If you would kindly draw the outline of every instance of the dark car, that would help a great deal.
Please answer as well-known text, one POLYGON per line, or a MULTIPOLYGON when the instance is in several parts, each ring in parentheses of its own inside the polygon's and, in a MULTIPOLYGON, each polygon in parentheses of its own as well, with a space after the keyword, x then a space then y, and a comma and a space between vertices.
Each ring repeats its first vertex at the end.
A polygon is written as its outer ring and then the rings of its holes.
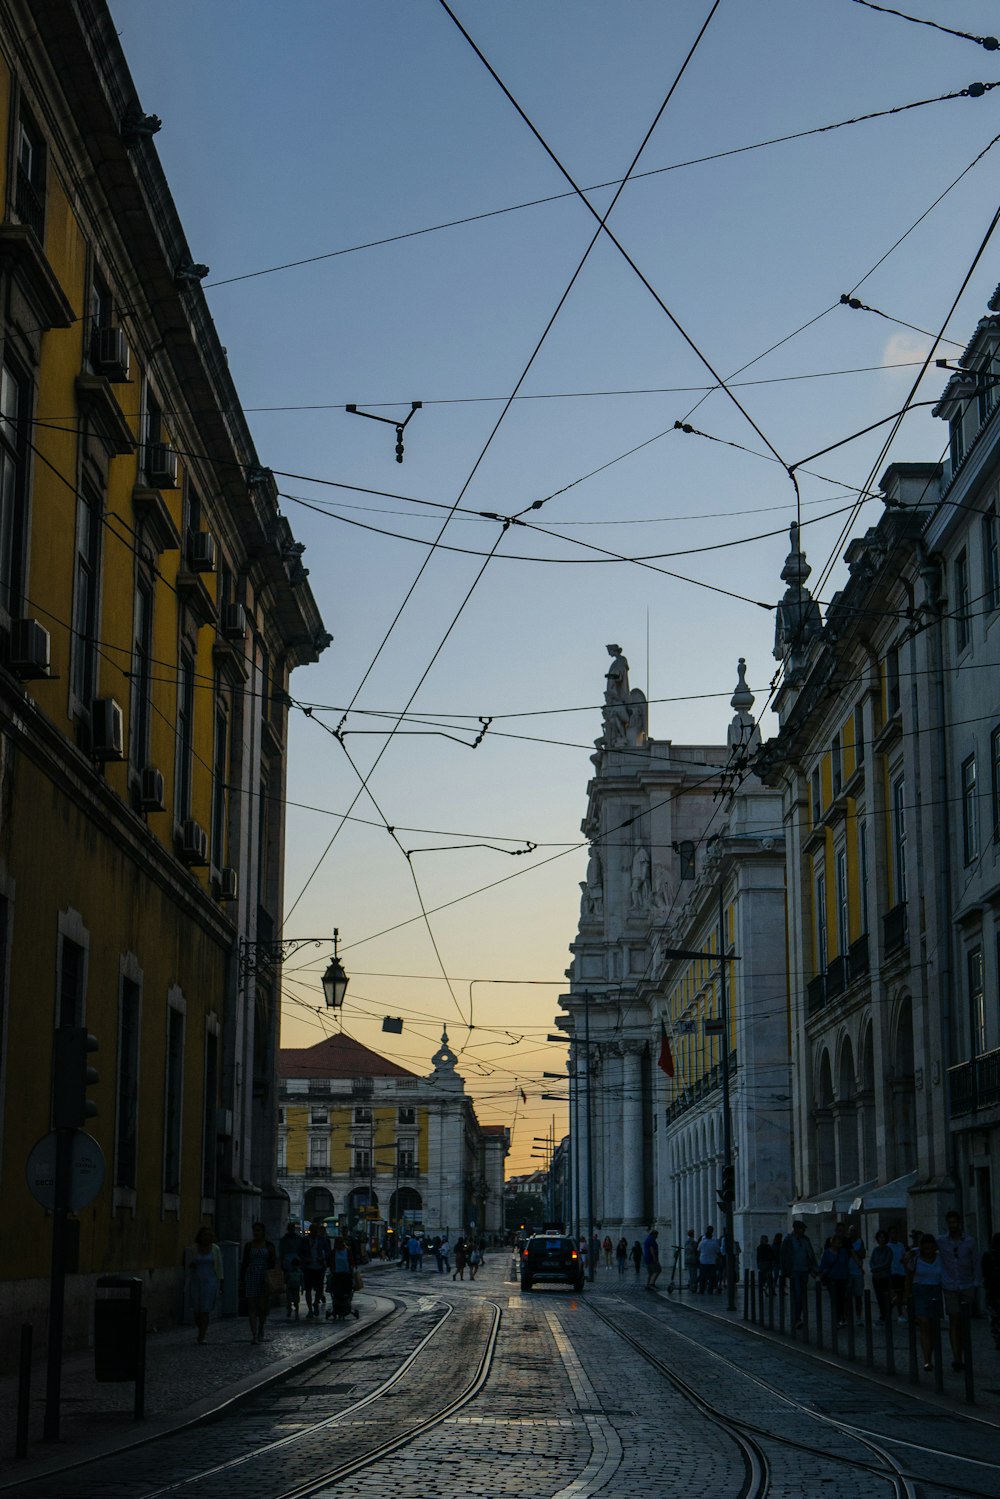
POLYGON ((578 1291, 582 1291, 585 1279, 583 1263, 577 1249, 572 1240, 562 1235, 545 1233, 530 1237, 522 1245, 520 1260, 520 1285, 522 1291, 530 1291, 535 1282, 566 1282, 578 1291))

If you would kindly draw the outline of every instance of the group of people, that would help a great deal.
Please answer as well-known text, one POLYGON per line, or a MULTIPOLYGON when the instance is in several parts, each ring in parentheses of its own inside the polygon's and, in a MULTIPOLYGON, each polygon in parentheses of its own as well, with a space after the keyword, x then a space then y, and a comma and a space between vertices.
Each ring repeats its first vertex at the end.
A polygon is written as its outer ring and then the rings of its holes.
POLYGON ((953 1371, 963 1370, 962 1309, 973 1307, 978 1287, 983 1286, 994 1346, 1000 1351, 1000 1234, 993 1234, 989 1248, 981 1257, 974 1238, 965 1231, 960 1213, 953 1210, 945 1215, 945 1232, 938 1235, 913 1229, 908 1238, 900 1225, 878 1230, 870 1254, 857 1224, 838 1222, 818 1256, 801 1219, 794 1222, 791 1235, 761 1236, 756 1255, 757 1273, 767 1294, 774 1294, 783 1280, 789 1289, 793 1327, 802 1327, 806 1290, 810 1279, 818 1278, 828 1291, 833 1319, 838 1327, 846 1327, 849 1319, 864 1326, 863 1309, 866 1271, 870 1276, 880 1324, 895 1316, 899 1323, 906 1324, 910 1306, 917 1324, 924 1370, 933 1369, 934 1322, 947 1317, 953 1371))
POLYGON ((460 1236, 452 1246, 448 1235, 437 1235, 430 1239, 422 1239, 415 1234, 403 1236, 400 1243, 400 1267, 416 1273, 422 1269, 425 1254, 433 1256, 438 1274, 450 1273, 453 1280, 460 1279, 464 1281, 467 1267, 470 1280, 475 1280, 479 1268, 485 1261, 484 1248, 480 1241, 460 1236), (454 1270, 452 1270, 452 1255, 454 1259, 454 1270))
MULTIPOLYGON (((724 1235, 717 1235, 714 1225, 708 1225, 699 1238, 693 1229, 688 1229, 683 1251, 684 1270, 687 1277, 687 1289, 694 1294, 712 1294, 721 1293, 725 1284, 725 1269, 727 1261, 727 1247, 724 1235)), ((733 1241, 734 1275, 738 1280, 741 1246, 738 1241, 733 1241)))

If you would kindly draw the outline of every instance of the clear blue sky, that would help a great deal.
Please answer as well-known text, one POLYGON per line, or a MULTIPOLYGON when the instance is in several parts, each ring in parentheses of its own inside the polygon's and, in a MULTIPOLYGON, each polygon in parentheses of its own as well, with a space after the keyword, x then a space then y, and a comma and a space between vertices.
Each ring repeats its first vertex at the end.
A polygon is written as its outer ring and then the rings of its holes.
MULTIPOLYGON (((791 485, 735 404, 716 391, 691 421, 754 454, 673 432, 710 382, 703 365, 608 241, 593 250, 525 381, 481 462, 443 541, 479 554, 493 546, 499 527, 475 512, 511 513, 572 484, 530 518, 555 534, 507 531, 419 692, 413 709, 478 728, 477 714, 496 718, 478 750, 426 732, 395 736, 370 783, 382 813, 408 849, 453 847, 403 858, 364 796, 343 828, 287 924, 288 934, 339 930, 351 982, 345 1029, 421 1072, 446 1021, 484 1120, 516 1123, 514 1164, 522 1169, 551 1117, 539 1073, 561 1067, 563 1050, 544 1046, 575 927, 585 853, 542 861, 578 841, 609 641, 620 642, 653 703, 651 733, 681 743, 723 740, 740 654, 761 701, 772 673, 773 614, 794 506, 791 485), (743 596, 733 599, 628 563, 595 562, 580 541, 632 557, 736 541, 739 546, 662 560, 658 565, 743 596), (430 917, 450 993, 419 911, 411 866, 428 909, 514 873, 514 881, 430 917), (522 858, 460 844, 541 845, 522 858), (381 1035, 385 1013, 405 1016, 402 1037, 381 1035), (481 981, 553 980, 546 988, 481 981), (467 1031, 471 979, 476 1031, 467 1031)), ((565 192, 566 183, 436 0, 275 4, 259 0, 111 0, 144 107, 165 121, 156 141, 196 258, 211 265, 210 283, 333 250, 351 252, 206 291, 265 465, 450 505, 459 494, 594 232, 589 211, 573 196, 363 250, 354 247, 565 192), (394 463, 392 429, 345 413, 348 401, 401 418, 414 398, 426 403, 407 428, 405 464, 394 463)), ((641 178, 625 188, 609 224, 694 342, 723 377, 756 360, 733 391, 781 458, 793 463, 902 405, 930 339, 896 322, 836 305, 844 291, 920 330, 940 328, 998 204, 1000 144, 988 152, 885 260, 881 259, 1000 131, 1000 90, 641 178)), ((722 0, 636 168, 641 173, 999 79, 1000 54, 844 0, 722 0)), ((706 16, 711 0, 514 0, 466 4, 456 12, 576 182, 587 188, 624 174, 706 16)), ((280 480, 287 492, 329 509, 326 516, 284 500, 335 645, 292 684, 300 701, 331 706, 331 726, 355 693, 440 524, 443 511, 303 481, 280 480)), ((357 700, 357 709, 402 709, 482 568, 482 556, 438 550, 357 700)), ((359 784, 346 755, 320 726, 292 715, 289 800, 288 833, 287 905, 297 898, 359 784)), ((817 581, 844 519, 814 520, 849 503, 879 457, 879 433, 829 454, 802 480, 806 547, 817 581)), ((289 976, 284 1041, 298 1046, 320 1038, 314 965, 289 976)), ((979 36, 1000 29, 996 5, 975 0, 913 0, 912 13, 979 36)), ((1000 277, 1000 241, 987 250, 948 328, 963 346, 1000 277)), ((907 418, 890 456, 937 460, 947 432, 920 411, 907 418)), ((363 772, 383 745, 386 722, 352 712, 345 746, 363 772)), ((947 377, 933 371, 918 398, 936 397, 947 377)), ((853 530, 875 523, 882 507, 868 502, 853 530)), ((591 195, 603 213, 614 188, 591 195)))

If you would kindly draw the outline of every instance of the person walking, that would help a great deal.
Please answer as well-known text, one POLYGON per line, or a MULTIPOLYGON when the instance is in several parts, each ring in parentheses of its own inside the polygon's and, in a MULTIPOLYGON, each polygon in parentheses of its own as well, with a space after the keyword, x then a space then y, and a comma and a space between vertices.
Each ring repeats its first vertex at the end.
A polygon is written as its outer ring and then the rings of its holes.
POLYGON ((324 1297, 324 1280, 330 1252, 330 1241, 318 1219, 310 1224, 308 1233, 303 1238, 299 1257, 302 1268, 307 1308, 307 1319, 318 1317, 324 1297))
POLYGON ((302 1269, 298 1257, 294 1256, 284 1270, 286 1315, 286 1319, 290 1319, 294 1313, 295 1320, 299 1319, 300 1304, 304 1281, 302 1269))
POLYGON ((891 1293, 892 1255, 888 1242, 888 1236, 886 1230, 880 1229, 875 1234, 875 1244, 869 1260, 873 1288, 879 1313, 879 1322, 883 1323, 891 1317, 891 1293))
POLYGON ((451 1273, 451 1265, 450 1261, 451 1249, 449 1238, 446 1234, 442 1239, 440 1244, 439 1251, 440 1260, 439 1269, 444 1273, 451 1273))
POLYGON ((912 1296, 914 1316, 918 1327, 924 1370, 929 1372, 933 1367, 933 1323, 941 1317, 943 1306, 944 1263, 937 1242, 932 1234, 923 1234, 920 1238, 917 1255, 910 1263, 907 1274, 907 1293, 912 1296))
POLYGON ((714 1226, 708 1225, 698 1244, 699 1268, 698 1290, 699 1294, 709 1294, 715 1291, 718 1259, 721 1251, 721 1241, 715 1235, 714 1226))
POLYGON ((188 1261, 188 1297, 197 1328, 196 1343, 201 1345, 205 1344, 209 1320, 216 1303, 223 1279, 223 1263, 220 1248, 215 1244, 212 1228, 202 1227, 198 1232, 188 1261))
POLYGON ((464 1238, 460 1237, 456 1242, 454 1249, 454 1255, 455 1269, 452 1275, 453 1282, 456 1278, 464 1281, 467 1258, 467 1246, 464 1238))
POLYGON ((802 1328, 806 1289, 810 1276, 817 1275, 817 1262, 814 1247, 805 1232, 805 1223, 801 1218, 793 1221, 793 1234, 784 1236, 780 1251, 780 1269, 789 1286, 791 1301, 791 1319, 793 1330, 802 1328))
POLYGON ((819 1261, 818 1270, 821 1283, 827 1288, 830 1296, 832 1314, 838 1328, 846 1326, 847 1302, 847 1287, 849 1276, 849 1250, 840 1235, 835 1233, 829 1240, 819 1261))
POLYGON ((689 1227, 683 1249, 683 1259, 684 1267, 687 1278, 687 1288, 690 1293, 697 1291, 698 1275, 698 1244, 694 1229, 689 1227))
POLYGON ((634 1267, 635 1274, 638 1277, 643 1260, 643 1252, 641 1243, 637 1240, 633 1242, 630 1254, 634 1267))
POLYGON ((647 1273, 646 1289, 654 1290, 661 1271, 658 1243, 658 1231, 654 1227, 643 1242, 642 1250, 643 1260, 647 1273))
POLYGON ((993 1233, 989 1248, 983 1255, 981 1265, 981 1277, 984 1288, 990 1331, 996 1351, 1000 1351, 1000 1233, 993 1233))
POLYGON ((261 1220, 252 1225, 252 1238, 244 1245, 241 1264, 241 1287, 246 1303, 252 1343, 264 1342, 265 1327, 270 1304, 270 1289, 268 1272, 277 1267, 277 1257, 274 1244, 266 1238, 266 1226, 261 1220))
POLYGON ((896 1310, 898 1322, 904 1325, 907 1321, 905 1306, 906 1284, 906 1261, 907 1247, 899 1225, 892 1224, 887 1232, 887 1242, 891 1257, 890 1287, 893 1305, 896 1310))
POLYGON ((953 1370, 959 1371, 964 1368, 962 1341, 962 1309, 967 1306, 971 1311, 975 1298, 975 1292, 980 1284, 980 1262, 974 1238, 964 1231, 961 1215, 954 1209, 945 1214, 946 1233, 937 1239, 942 1263, 942 1282, 945 1308, 948 1318, 953 1370))
POLYGON ((468 1261, 470 1272, 470 1280, 474 1281, 481 1263, 482 1263, 482 1254, 477 1242, 473 1241, 470 1248, 468 1256, 468 1261))
POLYGON ((864 1324, 863 1312, 864 1270, 867 1251, 857 1223, 849 1223, 847 1229, 846 1245, 849 1253, 848 1270, 848 1299, 847 1314, 854 1316, 857 1326, 861 1328, 864 1324))
POLYGON ((414 1233, 409 1239, 408 1256, 409 1268, 411 1272, 417 1272, 422 1269, 423 1247, 421 1239, 414 1233))
POLYGON ((278 1241, 277 1250, 279 1266, 284 1270, 289 1267, 293 1259, 298 1258, 301 1264, 303 1245, 303 1237, 297 1224, 293 1221, 289 1221, 286 1231, 278 1241))
POLYGON ((766 1233, 761 1235, 756 1252, 756 1261, 758 1284, 761 1289, 762 1294, 773 1295, 774 1269, 774 1254, 769 1237, 766 1233))
POLYGON ((602 1246, 605 1267, 610 1269, 612 1266, 613 1243, 610 1235, 606 1234, 602 1242, 602 1246))
POLYGON ((615 1250, 615 1256, 619 1277, 625 1276, 628 1258, 628 1241, 623 1235, 618 1241, 615 1250))

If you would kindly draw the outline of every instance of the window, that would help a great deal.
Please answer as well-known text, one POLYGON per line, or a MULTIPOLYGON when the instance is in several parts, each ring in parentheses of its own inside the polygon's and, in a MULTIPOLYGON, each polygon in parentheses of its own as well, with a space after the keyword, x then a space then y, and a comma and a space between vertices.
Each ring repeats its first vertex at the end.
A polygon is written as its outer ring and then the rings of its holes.
POLYGON ((402 1126, 407 1125, 412 1125, 416 1123, 416 1111, 414 1107, 402 1106, 398 1110, 398 1124, 402 1126))
POLYGON ((22 104, 17 139, 15 210, 20 221, 34 230, 40 241, 44 240, 45 212, 46 153, 44 140, 33 120, 22 104))
POLYGON ((858 841, 859 873, 860 889, 860 909, 862 936, 869 931, 868 893, 867 827, 864 817, 864 811, 859 808, 858 841))
POLYGON ((907 899, 906 879, 906 835, 905 778, 899 774, 892 782, 893 890, 894 904, 903 904, 907 899))
POLYGON ((971 637, 970 594, 968 561, 967 553, 963 549, 954 562, 954 612, 956 635, 956 646, 959 651, 964 650, 969 644, 971 637))
POLYGON ((328 1110, 324 1108, 312 1108, 310 1111, 310 1124, 315 1126, 318 1125, 326 1126, 329 1121, 329 1117, 328 1110))
POLYGON ((165 1104, 164 1119, 163 1184, 164 1193, 176 1196, 180 1191, 181 1143, 182 1133, 182 1105, 184 1033, 184 1013, 179 1009, 170 1005, 168 1012, 165 1104))
POLYGON ((398 1160, 401 1173, 413 1172, 416 1162, 416 1141, 412 1138, 400 1138, 398 1142, 398 1160))
POLYGON ((354 1124, 367 1124, 371 1123, 372 1115, 370 1108, 358 1106, 354 1110, 354 1124))
POLYGON ((832 781, 832 788, 834 797, 840 796, 843 781, 841 736, 839 732, 833 736, 831 755, 832 781))
POLYGON ((886 652, 886 676, 887 710, 888 714, 891 718, 900 711, 901 702, 898 652, 895 647, 886 652))
POLYGON ((977 368, 978 406, 978 414, 980 426, 985 422, 993 410, 996 400, 996 388, 991 370, 992 355, 987 353, 983 358, 977 368))
POLYGON ((949 426, 949 441, 952 472, 957 472, 965 454, 965 446, 963 426, 964 410, 951 419, 949 426))
POLYGON ((858 703, 855 707, 853 716, 856 768, 860 768, 864 760, 865 741, 864 732, 864 713, 862 704, 858 703))
POLYGON ((1000 842, 1000 726, 992 731, 990 743, 991 767, 991 787, 992 835, 994 843, 1000 842))
POLYGON ((996 507, 992 506, 984 515, 982 522, 982 540, 984 583, 984 607, 988 613, 1000 608, 1000 539, 998 533, 996 507))
POLYGON ((826 921, 826 881, 824 872, 818 872, 815 877, 815 908, 814 913, 816 944, 816 973, 823 974, 827 971, 828 961, 826 921))
POLYGON ((847 858, 846 849, 842 848, 836 852, 836 882, 838 941, 838 951, 841 957, 846 955, 849 945, 849 912, 847 858))
POLYGON ((986 1030, 984 1000, 984 974, 982 948, 977 945, 967 953, 967 980, 972 1049, 972 1056, 980 1056, 986 1051, 986 1030))
POLYGON ((140 773, 149 763, 151 709, 152 589, 147 582, 143 581, 137 586, 134 606, 129 745, 130 763, 135 773, 140 773))
POLYGON ((62 1026, 80 1026, 84 1017, 85 947, 66 936, 62 936, 59 984, 59 1001, 57 1025, 62 1026))
POLYGON ((329 1166, 329 1137, 325 1135, 311 1135, 309 1141, 309 1164, 312 1169, 328 1170, 329 1166))
POLYGON ((822 804, 820 771, 817 766, 812 772, 811 781, 811 794, 812 820, 814 825, 818 824, 822 815, 822 804))
POLYGON ((72 690, 78 702, 89 710, 90 703, 96 695, 97 669, 97 648, 103 502, 92 487, 86 485, 79 496, 77 508, 75 579, 74 586, 74 632, 72 644, 72 690))
POLYGON ((141 991, 138 982, 123 977, 119 999, 118 1060, 115 1130, 115 1187, 133 1190, 137 1184, 137 1145, 141 991))
POLYGON ((211 862, 218 870, 225 864, 226 832, 226 796, 228 765, 228 720, 224 708, 220 706, 216 709, 215 728, 215 739, 213 759, 213 789, 211 843, 211 862))
POLYGON ((353 1148, 353 1168, 356 1173, 370 1173, 371 1169, 371 1153, 369 1148, 356 1145, 353 1148))
POLYGON ((28 402, 27 384, 6 359, 0 367, 0 605, 11 615, 19 614, 23 582, 23 562, 26 522, 26 471, 27 467, 26 426, 28 402))
POLYGON ((971 755, 962 763, 961 772, 962 831, 963 841, 963 862, 968 867, 978 856, 978 830, 975 756, 971 755))
POLYGON ((178 688, 176 734, 177 738, 175 792, 175 810, 176 820, 181 823, 189 817, 191 807, 194 733, 193 723, 194 711, 194 663, 190 651, 185 647, 180 650, 178 666, 178 688))
POLYGON ((287 1172, 287 1137, 283 1134, 279 1136, 277 1143, 277 1168, 279 1172, 287 1172))
POLYGON ((217 1180, 218 1138, 216 1125, 218 1101, 219 1067, 219 1044, 218 1033, 211 1020, 205 1038, 205 1064, 203 1110, 202 1175, 202 1198, 215 1199, 217 1180))

